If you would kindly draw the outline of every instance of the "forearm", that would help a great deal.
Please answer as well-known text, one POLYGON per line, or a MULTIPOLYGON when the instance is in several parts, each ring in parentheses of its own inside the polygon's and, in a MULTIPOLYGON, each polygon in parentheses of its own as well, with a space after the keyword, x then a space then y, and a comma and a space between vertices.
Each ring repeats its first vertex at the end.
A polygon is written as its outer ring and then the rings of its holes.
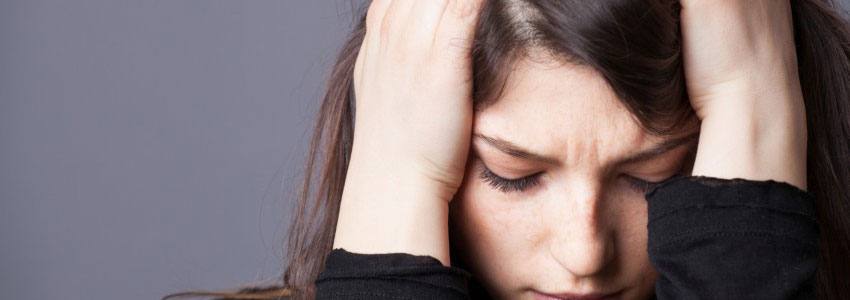
POLYGON ((804 103, 798 75, 790 3, 786 1, 682 1, 682 29, 685 66, 690 101, 702 121, 701 136, 692 174, 729 179, 736 178, 785 181, 802 189, 806 189, 806 125, 804 103))
POLYGON ((806 173, 806 152, 807 134, 805 114, 802 96, 798 83, 791 82, 779 86, 760 88, 755 85, 729 92, 722 101, 738 102, 738 105, 714 106, 718 107, 735 107, 739 109, 711 112, 702 122, 700 139, 692 174, 728 179, 741 178, 756 180, 773 180, 787 182, 803 190, 807 188, 806 173))

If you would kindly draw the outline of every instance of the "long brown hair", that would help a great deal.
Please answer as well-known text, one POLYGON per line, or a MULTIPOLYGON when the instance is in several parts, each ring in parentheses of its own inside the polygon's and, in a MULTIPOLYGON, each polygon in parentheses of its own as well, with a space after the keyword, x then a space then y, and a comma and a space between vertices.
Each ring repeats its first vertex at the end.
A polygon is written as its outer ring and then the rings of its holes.
MULTIPOLYGON (((473 95, 476 109, 481 109, 499 97, 513 63, 533 50, 542 50, 564 61, 592 67, 600 73, 642 126, 650 132, 661 135, 668 134, 692 120, 694 113, 690 107, 685 86, 679 27, 679 3, 674 0, 608 0, 604 1, 508 0, 488 0, 481 13, 473 47, 474 88, 473 95)), ((808 190, 815 196, 820 228, 820 247, 819 266, 816 277, 818 294, 820 299, 850 299, 850 27, 831 0, 791 0, 799 75, 804 95, 808 126, 808 190)), ((223 299, 313 299, 314 293, 313 282, 324 266, 324 258, 331 251, 344 181, 352 145, 354 122, 353 68, 365 33, 366 3, 360 10, 360 18, 340 52, 329 78, 314 129, 304 172, 304 178, 288 237, 286 262, 279 286, 249 287, 232 292, 186 292, 165 296, 211 296, 223 299)))

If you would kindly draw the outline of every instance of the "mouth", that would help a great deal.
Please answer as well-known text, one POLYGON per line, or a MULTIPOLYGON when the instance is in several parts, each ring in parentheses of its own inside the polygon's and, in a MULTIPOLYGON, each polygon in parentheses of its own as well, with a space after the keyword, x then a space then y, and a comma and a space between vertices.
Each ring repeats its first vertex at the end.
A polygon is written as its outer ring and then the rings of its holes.
POLYGON ((621 295, 623 290, 612 293, 592 293, 586 294, 564 293, 546 293, 536 290, 532 290, 533 295, 534 293, 535 300, 610 300, 619 299, 621 295))

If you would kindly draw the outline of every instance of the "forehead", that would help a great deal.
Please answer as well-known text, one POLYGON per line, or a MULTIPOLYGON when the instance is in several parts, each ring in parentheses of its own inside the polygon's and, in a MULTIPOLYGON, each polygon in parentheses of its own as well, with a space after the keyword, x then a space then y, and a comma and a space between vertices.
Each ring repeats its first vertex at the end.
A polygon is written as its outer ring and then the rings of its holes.
POLYGON ((501 95, 493 104, 475 114, 475 132, 501 138, 535 151, 556 157, 562 157, 561 151, 588 151, 582 148, 606 149, 604 153, 612 156, 623 155, 661 140, 645 132, 622 103, 601 75, 592 68, 568 63, 557 63, 550 60, 539 60, 521 59, 512 70, 501 95))

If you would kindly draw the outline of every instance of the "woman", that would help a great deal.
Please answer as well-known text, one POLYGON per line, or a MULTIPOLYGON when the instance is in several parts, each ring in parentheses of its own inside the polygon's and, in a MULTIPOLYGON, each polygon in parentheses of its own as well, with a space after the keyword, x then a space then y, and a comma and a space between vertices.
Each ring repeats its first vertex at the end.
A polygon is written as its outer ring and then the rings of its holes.
POLYGON ((223 296, 232 299, 317 298, 326 299, 491 298, 506 299, 795 298, 849 299, 850 231, 850 31, 831 5, 822 1, 716 1, 374 0, 342 51, 331 76, 312 143, 305 182, 290 236, 283 288, 251 288, 223 296), (317 188, 310 181, 316 168, 321 169, 317 188))

